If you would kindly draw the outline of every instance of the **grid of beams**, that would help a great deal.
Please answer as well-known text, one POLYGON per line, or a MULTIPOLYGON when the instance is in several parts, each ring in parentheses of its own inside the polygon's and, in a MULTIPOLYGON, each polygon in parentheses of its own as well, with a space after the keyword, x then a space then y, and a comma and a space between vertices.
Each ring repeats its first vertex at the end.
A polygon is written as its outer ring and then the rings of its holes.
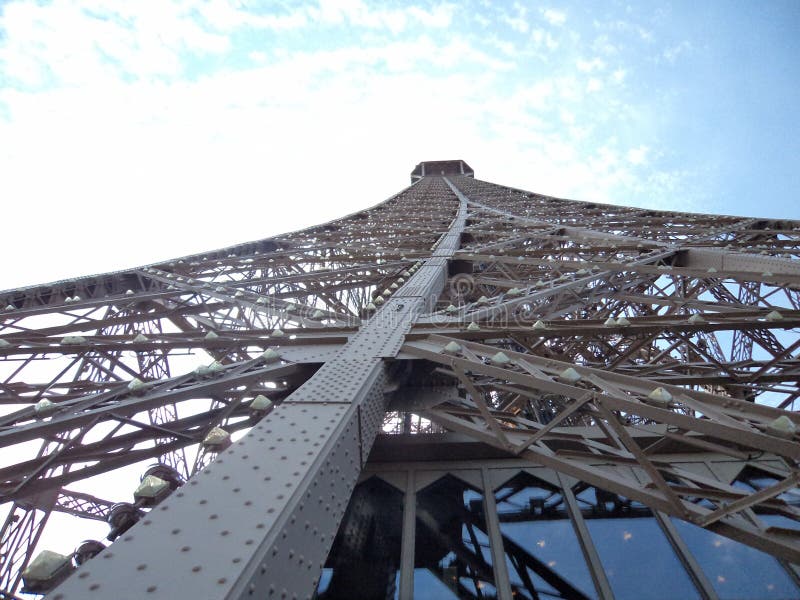
MULTIPOLYGON (((0 544, 0 589, 13 594, 53 511, 95 520, 107 518, 113 505, 131 498, 101 484, 104 476, 129 472, 157 461, 191 484, 150 513, 138 506, 136 537, 147 536, 145 521, 161 523, 159 530, 187 529, 208 519, 187 509, 192 500, 207 499, 206 513, 239 517, 220 478, 243 476, 224 456, 258 456, 260 502, 250 499, 264 532, 257 541, 238 540, 233 525, 223 530, 238 563, 210 568, 204 557, 186 557, 206 577, 216 578, 220 597, 238 597, 256 589, 308 596, 376 432, 420 433, 457 430, 513 456, 541 464, 788 560, 800 563, 800 544, 792 529, 768 527, 753 517, 763 507, 798 522, 800 513, 778 497, 797 483, 800 360, 800 224, 796 222, 652 211, 557 199, 455 175, 424 175, 410 187, 377 206, 307 230, 138 269, 0 293, 0 499, 8 506, 0 544), (762 452, 780 459, 781 478, 768 490, 749 492, 681 470, 658 456, 679 447, 686 451, 713 451, 744 460, 762 452), (323 475, 336 479, 336 491, 304 523, 315 535, 296 539, 316 551, 278 545, 274 532, 293 520, 323 475), (209 466, 222 449, 207 437, 220 429, 236 438, 252 432, 209 466), (315 443, 309 433, 290 437, 284 423, 293 419, 308 431, 326 421, 315 443), (271 456, 289 461, 270 475, 271 456), (614 465, 633 466, 628 477, 620 476, 614 465), (289 494, 275 491, 284 476, 289 494)), ((121 573, 106 560, 88 564, 59 591, 63 598, 83 597, 94 584, 105 589, 121 573)), ((149 572, 141 584, 155 596, 174 594, 173 585, 149 572)), ((116 552, 135 567, 136 544, 120 539, 116 552)))

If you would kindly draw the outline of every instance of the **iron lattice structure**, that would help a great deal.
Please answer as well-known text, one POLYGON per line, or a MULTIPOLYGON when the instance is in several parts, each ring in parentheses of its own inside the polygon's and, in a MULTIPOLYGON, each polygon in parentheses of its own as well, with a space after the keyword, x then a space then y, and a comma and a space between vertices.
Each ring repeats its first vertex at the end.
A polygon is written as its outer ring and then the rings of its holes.
MULTIPOLYGON (((51 598, 311 598, 339 527, 377 437, 401 454, 421 439, 464 439, 497 459, 547 467, 555 473, 768 553, 787 565, 800 562, 800 512, 786 494, 798 486, 800 363, 800 222, 656 211, 559 199, 477 180, 463 160, 418 164, 409 187, 372 208, 302 231, 136 269, 0 293, 0 448, 0 497, 7 508, 0 542, 0 596, 13 597, 51 515, 58 512, 111 523, 112 546, 87 545, 72 559, 84 565, 60 584, 74 566, 64 564, 49 582, 25 581, 31 592, 58 584, 51 598), (663 457, 709 453, 744 463, 769 456, 771 485, 746 489, 663 457), (153 464, 166 493, 154 498, 120 489, 118 476, 153 464), (782 516, 781 527, 763 521, 766 514, 782 516)), ((411 597, 409 575, 399 579, 400 597, 411 597)), ((514 596, 508 582, 496 585, 498 598, 514 596)), ((599 595, 612 594, 600 581, 599 595)))

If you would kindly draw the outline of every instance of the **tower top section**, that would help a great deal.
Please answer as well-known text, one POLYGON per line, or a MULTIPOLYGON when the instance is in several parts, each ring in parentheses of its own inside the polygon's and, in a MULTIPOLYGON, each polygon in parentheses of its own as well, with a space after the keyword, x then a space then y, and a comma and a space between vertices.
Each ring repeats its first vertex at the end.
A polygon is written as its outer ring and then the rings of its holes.
POLYGON ((465 175, 470 177, 474 177, 474 173, 471 167, 463 160, 446 160, 442 161, 425 161, 418 163, 411 173, 411 182, 413 183, 426 176, 459 175, 465 175))

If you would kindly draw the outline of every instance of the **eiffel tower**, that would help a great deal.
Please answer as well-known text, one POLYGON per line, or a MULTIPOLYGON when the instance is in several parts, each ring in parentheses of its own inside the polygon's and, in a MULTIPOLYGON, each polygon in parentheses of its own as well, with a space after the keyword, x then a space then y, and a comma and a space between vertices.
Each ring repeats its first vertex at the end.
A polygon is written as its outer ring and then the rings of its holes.
POLYGON ((800 367, 800 222, 648 210, 561 199, 482 181, 463 160, 421 162, 411 173, 411 186, 371 208, 304 230, 140 268, 0 292, 0 499, 5 510, 0 547, 0 598, 47 594, 52 600, 218 598, 795 598, 800 596, 800 494, 798 490, 800 367), (103 529, 100 539, 69 538, 66 518, 103 529))

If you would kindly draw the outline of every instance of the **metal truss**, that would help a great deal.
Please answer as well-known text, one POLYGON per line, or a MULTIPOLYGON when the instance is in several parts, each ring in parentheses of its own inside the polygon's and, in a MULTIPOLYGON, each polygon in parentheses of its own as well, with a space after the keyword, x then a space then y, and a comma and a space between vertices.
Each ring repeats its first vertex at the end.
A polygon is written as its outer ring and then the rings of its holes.
POLYGON ((799 510, 779 497, 797 484, 800 360, 800 222, 653 211, 558 199, 480 181, 461 160, 419 164, 411 187, 371 208, 310 229, 136 269, 0 293, 0 498, 7 510, 0 540, 0 590, 13 597, 54 512, 110 522, 112 545, 57 588, 52 598, 310 597, 376 435, 458 431, 506 453, 628 498, 792 562, 800 563, 800 543, 795 529, 766 526, 756 515, 763 510, 800 522, 799 510), (780 462, 777 484, 751 491, 681 469, 670 455, 710 451, 740 460, 768 454, 780 462), (170 478, 171 496, 148 502, 130 495, 145 472, 170 478), (119 490, 120 477, 130 477, 130 491, 119 490))

